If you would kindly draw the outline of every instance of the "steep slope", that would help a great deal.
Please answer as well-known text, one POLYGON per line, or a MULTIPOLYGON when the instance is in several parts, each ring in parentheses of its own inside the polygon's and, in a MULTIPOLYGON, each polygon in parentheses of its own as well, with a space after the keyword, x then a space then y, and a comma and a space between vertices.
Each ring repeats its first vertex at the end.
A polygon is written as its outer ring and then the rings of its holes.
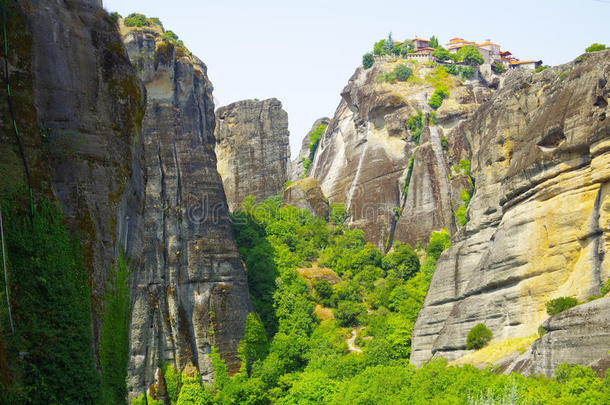
MULTIPOLYGON (((583 55, 574 62, 536 74, 514 73, 507 78, 504 88, 490 101, 484 104, 462 128, 472 151, 472 172, 476 182, 476 190, 469 207, 470 222, 458 234, 451 247, 439 260, 425 303, 414 329, 412 363, 419 365, 434 357, 458 358, 468 352, 465 348, 467 334, 475 324, 484 323, 493 333, 495 341, 536 335, 538 326, 546 319, 545 302, 560 296, 573 296, 581 300, 598 293, 602 282, 610 277, 609 245, 610 241, 610 127, 607 119, 610 69, 610 51, 583 55)), ((548 374, 558 363, 550 362, 541 369, 548 374)), ((610 349, 607 338, 605 347, 598 347, 596 352, 610 349)), ((549 338, 545 336, 540 347, 548 347, 549 338)), ((572 334, 572 344, 577 344, 579 334, 572 334)), ((596 304, 609 308, 607 300, 596 304)), ((568 360, 579 360, 578 355, 568 360)))
MULTIPOLYGON (((78 232, 84 248, 85 264, 90 274, 92 293, 93 330, 95 347, 99 343, 102 298, 109 269, 113 268, 120 242, 131 253, 133 245, 123 244, 132 239, 137 246, 136 234, 141 207, 141 177, 137 136, 143 111, 143 97, 138 80, 122 46, 119 34, 111 19, 99 6, 97 1, 65 0, 51 3, 36 0, 16 3, 26 25, 21 32, 9 27, 9 50, 15 54, 9 56, 14 109, 35 196, 39 194, 55 195, 61 204, 69 226, 78 232)), ((25 181, 21 159, 4 96, 3 103, 2 160, 12 182, 25 181)))
MULTIPOLYGON (((116 26, 97 0, 62 0, 52 2, 34 0, 3 2, 7 7, 8 67, 12 108, 16 122, 14 128, 6 94, 1 98, 0 173, 3 179, 0 194, 3 203, 17 195, 11 208, 3 207, 8 269, 16 337, 9 340, 11 351, 26 350, 19 359, 16 352, 8 355, 16 361, 8 367, 16 390, 22 384, 30 401, 36 402, 36 398, 65 403, 94 401, 99 392, 99 370, 101 353, 100 342, 106 284, 120 250, 125 250, 128 257, 139 256, 139 233, 143 198, 138 137, 143 111, 143 95, 139 82, 124 49, 116 26), (71 229, 81 243, 68 248, 61 238, 64 226, 71 229), (26 241, 11 245, 16 233, 7 232, 6 227, 19 222, 26 241), (80 310, 91 307, 91 315, 74 316, 62 304, 80 310), (47 279, 47 268, 40 267, 60 266, 61 276, 47 279), (81 259, 85 268, 85 286, 74 284, 78 279, 81 259), (49 215, 48 205, 54 206, 57 201, 61 209, 55 218, 49 215), (18 272, 20 261, 38 275, 18 272), (40 243, 34 256, 25 247, 36 242, 40 243), (79 287, 78 295, 72 303, 64 300, 75 297, 72 288, 79 287), (27 368, 29 374, 18 376, 21 368, 27 368), (85 357, 90 357, 93 364, 84 364, 85 357), (44 241, 55 243, 49 250, 44 241), (26 307, 34 301, 42 305, 26 307), (36 372, 46 373, 42 379, 36 372)), ((7 89, 5 72, 2 68, 3 89, 7 89)))
POLYGON ((310 135, 321 125, 327 126, 330 122, 330 118, 323 117, 316 120, 307 134, 302 141, 301 147, 298 155, 291 163, 290 167, 289 180, 293 181, 297 181, 307 174, 304 167, 303 160, 305 159, 309 159, 311 151, 309 147, 310 139, 310 135))
POLYGON ((144 161, 147 177, 145 193, 143 250, 140 265, 135 273, 128 386, 131 395, 140 394, 154 382, 158 367, 163 361, 170 361, 180 370, 192 362, 204 379, 210 381, 213 375, 210 357, 211 345, 216 346, 232 372, 238 369, 237 347, 243 335, 246 316, 250 309, 246 277, 234 240, 221 179, 216 169, 214 129, 215 123, 212 86, 207 76, 205 65, 188 51, 177 39, 165 34, 160 25, 138 28, 121 25, 121 30, 126 48, 147 90, 147 108, 142 127, 144 161))
POLYGON ((284 185, 288 178, 288 171, 290 164, 288 117, 279 100, 273 98, 264 101, 252 100, 239 101, 218 109, 216 113, 216 154, 218 158, 218 170, 222 178, 230 210, 235 210, 246 196, 252 194, 259 200, 282 193, 284 185))
POLYGON ((489 90, 476 80, 462 81, 426 63, 390 59, 376 61, 371 69, 358 68, 342 92, 342 100, 317 149, 309 174, 319 180, 323 191, 332 203, 344 203, 350 214, 349 224, 364 230, 366 239, 384 250, 394 239, 414 244, 427 241, 432 231, 446 228, 452 234, 456 231, 451 204, 459 205, 460 190, 471 188, 467 181, 449 181, 452 166, 468 156, 467 146, 459 129, 459 123, 470 115, 489 94, 489 90), (392 83, 376 80, 379 75, 389 72, 400 64, 407 64, 414 72, 409 81, 392 83), (450 95, 430 120, 432 109, 427 102, 439 84, 448 88, 450 95), (407 129, 406 122, 411 118, 416 119, 421 111, 421 134, 407 129), (451 142, 445 142, 445 133, 451 142), (455 135, 448 134, 452 129, 455 135))

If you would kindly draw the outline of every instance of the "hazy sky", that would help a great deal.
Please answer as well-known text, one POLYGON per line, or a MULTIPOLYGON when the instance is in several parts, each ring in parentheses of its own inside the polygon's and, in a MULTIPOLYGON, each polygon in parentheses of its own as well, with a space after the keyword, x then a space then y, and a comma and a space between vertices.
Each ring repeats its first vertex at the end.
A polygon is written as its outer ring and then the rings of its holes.
POLYGON ((443 45, 454 36, 480 42, 489 38, 520 59, 542 59, 545 64, 556 65, 572 60, 593 42, 610 43, 610 0, 416 1, 353 0, 349 1, 251 1, 232 0, 216 1, 194 0, 103 0, 106 9, 126 15, 133 12, 159 17, 166 28, 175 31, 190 50, 207 64, 217 107, 248 98, 264 99, 274 97, 280 99, 289 116, 290 137, 292 156, 296 156, 302 139, 316 118, 324 116, 332 117, 340 99, 340 92, 360 62, 362 54, 372 49, 373 43, 392 32, 395 40, 436 35, 443 45))

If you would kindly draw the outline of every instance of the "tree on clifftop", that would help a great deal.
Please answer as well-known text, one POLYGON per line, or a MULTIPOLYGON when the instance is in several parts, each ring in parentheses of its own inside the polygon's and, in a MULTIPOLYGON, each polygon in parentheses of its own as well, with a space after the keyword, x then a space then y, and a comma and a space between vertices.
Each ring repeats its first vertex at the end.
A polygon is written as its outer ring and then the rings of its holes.
POLYGON ((472 66, 476 66, 480 65, 484 63, 484 59, 476 47, 471 45, 462 48, 457 52, 458 60, 459 60, 472 66))

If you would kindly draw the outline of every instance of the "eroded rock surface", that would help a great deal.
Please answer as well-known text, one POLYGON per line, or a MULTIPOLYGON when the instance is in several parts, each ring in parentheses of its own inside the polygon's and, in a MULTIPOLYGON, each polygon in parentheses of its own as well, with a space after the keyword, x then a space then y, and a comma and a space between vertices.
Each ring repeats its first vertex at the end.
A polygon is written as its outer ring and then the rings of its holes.
MULTIPOLYGON (((138 237, 143 197, 138 134, 143 108, 143 95, 139 82, 122 45, 118 30, 106 12, 93 0, 32 0, 10 2, 7 21, 10 82, 13 109, 31 180, 32 194, 35 200, 45 197, 60 203, 68 226, 78 234, 91 284, 93 350, 97 357, 102 318, 102 302, 109 272, 115 265, 119 250, 124 249, 131 258, 140 247, 138 237)), ((3 191, 28 194, 23 165, 7 105, 6 92, 0 104, 2 115, 0 138, 0 172, 3 178, 3 191)))
POLYGON ((342 100, 319 145, 308 174, 319 180, 322 190, 332 203, 343 203, 350 214, 349 225, 364 230, 366 239, 383 250, 394 240, 411 243, 427 242, 431 232, 445 228, 452 234, 456 232, 452 209, 452 201, 459 205, 459 201, 453 197, 460 194, 461 183, 453 183, 448 179, 453 166, 468 156, 468 148, 458 124, 470 115, 492 92, 474 80, 463 83, 451 75, 445 80, 451 93, 436 113, 436 120, 430 124, 429 116, 432 111, 427 101, 436 88, 430 80, 437 72, 423 64, 410 64, 418 80, 390 83, 376 82, 377 76, 394 68, 398 62, 378 61, 369 69, 358 68, 342 92, 342 100), (418 142, 404 124, 407 120, 422 111, 426 127, 418 142), (414 157, 413 173, 409 175, 410 157, 414 157), (407 190, 404 185, 409 177, 411 182, 407 190))
MULTIPOLYGON (((466 353, 466 336, 472 327, 482 322, 493 332, 495 341, 536 335, 538 326, 547 318, 545 307, 546 301, 563 296, 572 296, 582 300, 599 293, 601 283, 610 277, 610 164, 610 124, 607 100, 610 93, 610 51, 586 54, 581 60, 534 74, 516 71, 506 79, 503 88, 462 127, 472 151, 472 172, 477 187, 469 207, 470 222, 457 235, 450 249, 441 256, 423 307, 414 329, 411 362, 419 366, 433 357, 458 358, 466 353)), ((578 313, 605 304, 601 300, 550 321, 550 329, 558 329, 542 339, 539 358, 541 370, 548 374, 562 357, 586 365, 590 359, 585 353, 578 357, 574 349, 550 340, 572 333, 572 341, 578 340, 574 320, 578 313)), ((610 349, 610 339, 605 344, 588 340, 592 354, 610 349)), ((592 319, 585 330, 599 330, 602 326, 592 319)))
POLYGON ((328 217, 329 213, 329 204, 327 199, 322 192, 319 184, 315 178, 308 177, 294 182, 284 191, 283 200, 283 204, 294 206, 301 209, 310 211, 315 215, 321 217, 328 217))
POLYGON ((274 98, 263 101, 253 100, 239 101, 218 109, 216 113, 216 154, 218 158, 218 170, 222 179, 230 210, 236 210, 247 195, 253 195, 259 201, 274 195, 281 194, 288 177, 290 162, 288 116, 279 100, 274 98))
POLYGON ((316 120, 312 126, 310 130, 304 138, 302 142, 300 150, 298 155, 291 163, 290 167, 289 180, 294 181, 298 180, 302 178, 307 175, 304 168, 303 159, 308 159, 310 155, 310 151, 309 146, 311 133, 315 130, 321 125, 327 126, 330 122, 330 118, 324 117, 316 120))
POLYGON ((206 66, 181 45, 173 44, 161 38, 162 30, 160 26, 133 28, 121 26, 126 49, 147 90, 147 108, 142 127, 144 161, 147 178, 145 193, 143 251, 135 276, 127 388, 132 396, 141 394, 154 382, 158 367, 162 361, 171 361, 180 371, 191 364, 195 366, 204 380, 210 381, 214 375, 209 354, 213 345, 218 348, 232 373, 238 369, 237 347, 243 335, 246 316, 250 309, 246 277, 233 237, 222 182, 216 168, 214 129, 215 123, 212 86, 207 76, 206 66))

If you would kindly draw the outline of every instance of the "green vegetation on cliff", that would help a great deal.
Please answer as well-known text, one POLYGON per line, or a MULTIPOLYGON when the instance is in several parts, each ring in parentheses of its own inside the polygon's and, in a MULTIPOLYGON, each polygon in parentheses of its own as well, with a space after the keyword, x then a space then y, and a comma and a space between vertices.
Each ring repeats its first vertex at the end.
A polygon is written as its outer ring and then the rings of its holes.
POLYGON ((87 271, 83 264, 82 250, 79 242, 66 228, 61 210, 53 203, 44 199, 37 204, 33 218, 22 208, 23 196, 4 196, 1 201, 9 278, 10 299, 15 330, 14 336, 8 324, 6 304, 1 307, 2 327, 8 356, 9 372, 13 379, 8 387, 0 384, 0 402, 9 403, 57 404, 76 403, 95 403, 100 397, 100 378, 95 366, 92 347, 90 307, 90 291, 87 271))

